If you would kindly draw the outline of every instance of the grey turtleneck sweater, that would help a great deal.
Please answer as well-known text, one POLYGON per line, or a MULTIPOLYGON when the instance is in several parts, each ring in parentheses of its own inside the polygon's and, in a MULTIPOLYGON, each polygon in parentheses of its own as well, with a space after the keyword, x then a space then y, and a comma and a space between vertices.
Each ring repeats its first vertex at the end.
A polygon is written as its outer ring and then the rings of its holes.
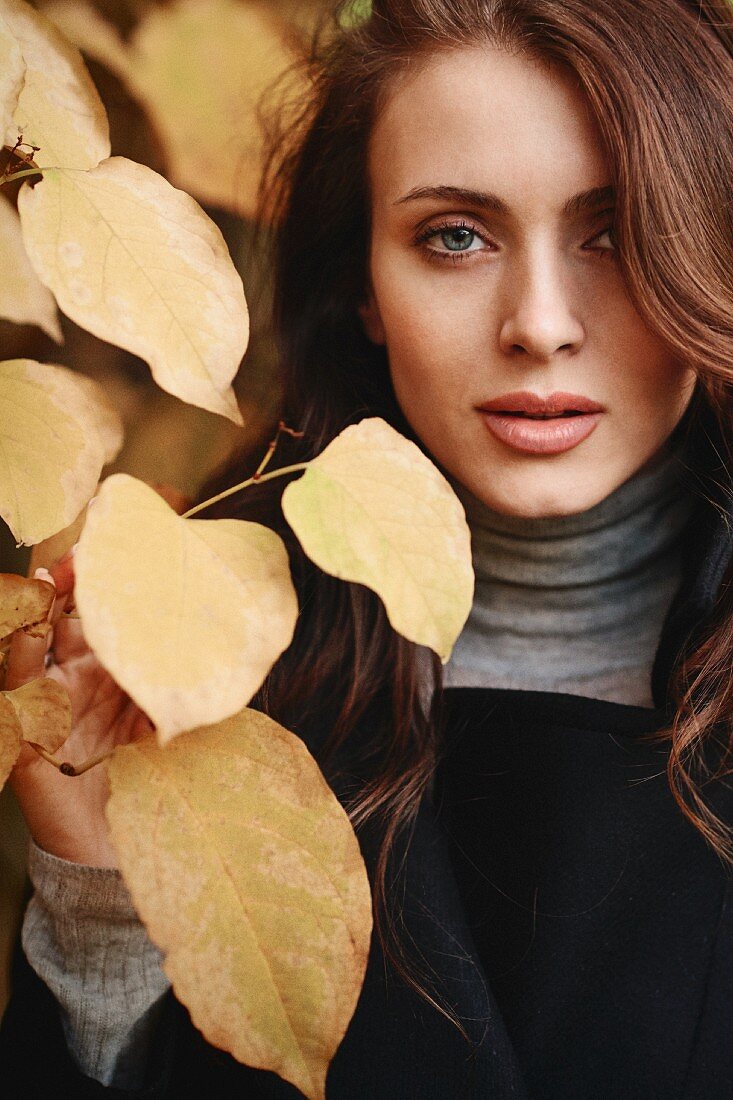
MULTIPOLYGON (((483 686, 566 692, 641 706, 651 706, 651 670, 664 618, 680 581, 682 534, 695 502, 679 481, 680 452, 664 450, 600 503, 580 513, 556 518, 526 519, 494 512, 454 480, 453 487, 464 506, 471 531, 476 587, 473 609, 443 673, 446 686, 483 686)), ((140 1087, 157 1012, 169 984, 161 966, 161 957, 136 917, 128 892, 118 872, 70 863, 47 853, 31 842, 29 869, 34 892, 23 923, 22 942, 28 960, 59 1001, 67 1043, 85 1073, 107 1084, 130 1088, 140 1087)))
POLYGON ((564 692, 652 708, 651 670, 664 619, 681 578, 681 536, 694 508, 694 498, 679 480, 682 453, 679 449, 662 452, 598 504, 580 513, 557 517, 529 518, 498 514, 453 480, 452 485, 464 506, 471 531, 476 588, 471 614, 444 669, 445 686, 480 686, 564 692))

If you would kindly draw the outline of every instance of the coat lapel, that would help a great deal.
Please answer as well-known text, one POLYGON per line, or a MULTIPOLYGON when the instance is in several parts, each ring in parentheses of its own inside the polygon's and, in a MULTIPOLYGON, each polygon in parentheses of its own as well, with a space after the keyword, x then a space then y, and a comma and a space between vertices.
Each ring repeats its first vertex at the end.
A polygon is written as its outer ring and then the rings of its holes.
MULTIPOLYGON (((525 1100, 526 1095, 516 1058, 495 1001, 483 975, 458 894, 444 834, 437 822, 429 799, 424 799, 410 840, 398 894, 402 914, 397 927, 411 967, 435 1000, 457 1016, 466 1035, 401 979, 384 955, 374 931, 365 982, 354 1017, 329 1071, 327 1095, 334 1098, 366 1096, 389 1100, 462 1100, 468 1098, 525 1100)), ((363 829, 359 835, 367 867, 372 876, 378 836, 363 829)), ((405 854, 404 840, 394 856, 399 867, 405 854)))

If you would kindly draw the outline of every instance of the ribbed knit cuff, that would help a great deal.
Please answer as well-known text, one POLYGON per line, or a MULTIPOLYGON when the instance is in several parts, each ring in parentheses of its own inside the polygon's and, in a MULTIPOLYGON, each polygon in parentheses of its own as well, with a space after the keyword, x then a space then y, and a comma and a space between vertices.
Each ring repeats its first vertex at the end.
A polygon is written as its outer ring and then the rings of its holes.
POLYGON ((74 863, 45 852, 31 839, 29 846, 29 872, 34 892, 25 914, 22 931, 22 946, 32 967, 58 999, 67 1043, 83 1072, 103 1083, 129 1089, 142 1087, 150 1040, 170 982, 162 970, 162 954, 150 940, 138 917, 120 871, 74 863))

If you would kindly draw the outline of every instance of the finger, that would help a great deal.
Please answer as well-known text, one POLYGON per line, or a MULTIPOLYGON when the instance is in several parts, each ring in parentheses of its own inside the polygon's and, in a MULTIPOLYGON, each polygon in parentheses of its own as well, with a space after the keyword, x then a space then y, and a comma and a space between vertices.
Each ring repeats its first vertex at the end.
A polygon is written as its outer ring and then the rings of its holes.
POLYGON ((64 614, 68 609, 68 604, 71 598, 69 594, 59 596, 57 595, 53 602, 49 616, 49 620, 53 626, 60 621, 64 614))
POLYGON ((58 561, 53 563, 50 568, 49 578, 57 587, 57 601, 53 613, 53 622, 59 621, 63 612, 70 612, 75 610, 74 591, 74 585, 75 581, 73 563, 74 547, 58 561))
POLYGON ((56 660, 59 664, 76 657, 80 656, 89 651, 89 647, 84 636, 80 619, 62 615, 54 629, 54 639, 53 646, 56 660))
MULTIPOLYGON (((51 623, 57 594, 54 580, 48 570, 42 567, 36 568, 31 579, 41 581, 52 586, 53 590, 53 596, 45 618, 51 623)), ((42 618, 36 625, 40 627, 43 622, 42 618)))
POLYGON ((58 593, 63 594, 69 594, 73 591, 74 585, 74 575, 73 552, 75 548, 71 548, 73 549, 56 562, 51 565, 49 569, 50 574, 57 588, 58 593))

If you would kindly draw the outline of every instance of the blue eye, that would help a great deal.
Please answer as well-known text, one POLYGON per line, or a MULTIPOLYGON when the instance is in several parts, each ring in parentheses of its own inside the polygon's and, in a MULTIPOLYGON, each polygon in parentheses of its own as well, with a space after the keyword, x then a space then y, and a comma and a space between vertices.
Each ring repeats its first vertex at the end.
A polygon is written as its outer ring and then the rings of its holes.
POLYGON ((440 235, 443 243, 450 251, 465 251, 472 243, 475 238, 475 233, 466 227, 457 226, 447 230, 443 230, 440 235))
POLYGON ((482 241, 486 246, 487 241, 475 227, 465 222, 450 222, 446 221, 426 227, 416 239, 415 244, 422 246, 429 259, 451 260, 458 261, 467 258, 468 254, 487 250, 473 247, 477 240, 482 241), (441 241, 442 247, 434 247, 430 245, 431 240, 441 241))

